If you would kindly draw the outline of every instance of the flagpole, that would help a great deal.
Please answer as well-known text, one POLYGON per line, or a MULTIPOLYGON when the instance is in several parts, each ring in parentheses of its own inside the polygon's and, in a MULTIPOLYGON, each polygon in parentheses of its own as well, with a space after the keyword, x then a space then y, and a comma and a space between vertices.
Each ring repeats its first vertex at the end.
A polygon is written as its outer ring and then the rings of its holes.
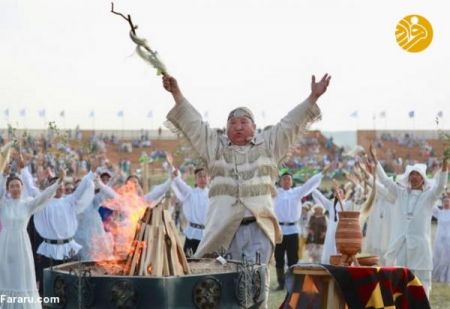
POLYGON ((373 113, 372 118, 373 126, 373 130, 376 131, 376 117, 375 113, 373 113))
POLYGON ((121 119, 122 117, 122 142, 124 139, 124 115, 122 115, 121 119))

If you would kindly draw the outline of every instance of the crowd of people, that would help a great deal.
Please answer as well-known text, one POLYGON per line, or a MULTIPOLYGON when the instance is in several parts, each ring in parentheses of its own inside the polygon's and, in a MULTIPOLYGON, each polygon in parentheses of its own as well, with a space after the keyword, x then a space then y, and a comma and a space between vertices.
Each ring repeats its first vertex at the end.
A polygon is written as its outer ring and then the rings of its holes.
MULTIPOLYGON (((247 107, 239 107, 231 111, 227 119, 227 128, 221 132, 210 127, 183 95, 175 78, 164 74, 163 87, 174 97, 175 105, 167 117, 173 129, 185 138, 203 162, 193 170, 194 187, 189 186, 180 169, 169 160, 163 164, 166 173, 164 181, 144 192, 141 178, 134 173, 127 162, 110 162, 107 158, 105 143, 113 142, 115 138, 93 137, 88 145, 76 149, 58 136, 37 139, 29 136, 3 138, 0 157, 0 295, 37 297, 42 291, 44 268, 75 259, 88 260, 124 259, 129 252, 137 221, 147 207, 153 207, 164 197, 173 193, 173 215, 176 222, 185 222, 180 226, 185 236, 185 252, 187 256, 200 257, 216 254, 268 264, 274 256, 278 289, 285 289, 285 269, 300 262, 330 263, 330 257, 337 254, 335 234, 340 210, 359 210, 364 231, 363 252, 380 256, 380 265, 408 266, 419 279, 429 295, 432 280, 450 283, 450 263, 447 257, 450 250, 450 196, 445 190, 448 178, 446 160, 428 166, 428 170, 434 173, 431 179, 427 177, 427 164, 409 164, 394 179, 387 176, 376 152, 377 145, 366 150, 361 147, 348 154, 333 145, 332 140, 325 140, 323 145, 332 155, 321 155, 321 144, 315 136, 296 144, 309 125, 321 116, 317 101, 327 88, 331 78, 327 75, 318 81, 312 78, 311 93, 304 102, 296 106, 277 124, 263 130, 256 130, 253 113, 247 107), (295 171, 300 168, 311 168, 313 174, 304 176, 301 184, 296 184, 295 171), (439 220, 433 250, 431 241, 431 216, 439 220), (340 184, 324 186, 322 181, 340 177, 340 184), (184 220, 177 219, 180 212, 184 214, 184 220)), ((134 146, 147 147, 149 139, 144 134, 134 146)), ((268 275, 263 290, 268 295, 268 275)), ((267 306, 267 298, 260 306, 267 306)), ((155 156, 164 157, 159 151, 155 156)))

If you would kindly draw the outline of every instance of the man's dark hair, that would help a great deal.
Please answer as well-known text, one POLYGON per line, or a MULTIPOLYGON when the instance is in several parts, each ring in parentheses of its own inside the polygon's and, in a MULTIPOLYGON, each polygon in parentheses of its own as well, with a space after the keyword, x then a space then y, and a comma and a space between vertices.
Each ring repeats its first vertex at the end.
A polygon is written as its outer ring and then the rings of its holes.
POLYGON ((56 177, 49 177, 48 180, 49 185, 51 185, 55 183, 57 180, 58 182, 59 177, 55 176, 56 177))
POLYGON ((194 175, 198 175, 196 174, 199 173, 203 171, 204 171, 206 170, 202 167, 198 167, 200 168, 196 168, 194 171, 194 175))
POLYGON ((18 180, 23 186, 23 183, 19 176, 18 176, 15 174, 10 174, 7 179, 6 184, 6 188, 8 189, 10 182, 14 181, 12 180, 18 180))

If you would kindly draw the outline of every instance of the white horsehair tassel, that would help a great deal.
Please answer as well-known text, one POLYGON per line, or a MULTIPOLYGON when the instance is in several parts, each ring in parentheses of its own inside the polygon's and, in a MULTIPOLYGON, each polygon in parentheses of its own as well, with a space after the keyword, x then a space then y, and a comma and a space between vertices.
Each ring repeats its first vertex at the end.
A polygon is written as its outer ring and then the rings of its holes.
POLYGON ((148 45, 147 41, 144 39, 138 37, 132 32, 134 31, 130 31, 130 37, 135 44, 137 45, 136 50, 136 51, 141 58, 145 61, 151 65, 156 69, 157 69, 157 73, 158 75, 163 74, 167 74, 167 70, 163 62, 160 60, 157 52, 152 50, 148 45))

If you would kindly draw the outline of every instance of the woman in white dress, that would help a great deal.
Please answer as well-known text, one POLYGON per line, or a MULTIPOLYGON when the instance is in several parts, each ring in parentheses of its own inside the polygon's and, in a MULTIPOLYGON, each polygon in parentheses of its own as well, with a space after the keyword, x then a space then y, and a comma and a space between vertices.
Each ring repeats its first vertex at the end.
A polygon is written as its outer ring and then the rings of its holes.
MULTIPOLYGON (((312 194, 313 198, 315 202, 321 205, 328 211, 328 215, 327 228, 322 253, 321 259, 321 263, 330 264, 330 255, 336 255, 337 253, 335 238, 336 230, 337 226, 338 218, 337 212, 341 211, 336 197, 334 200, 330 200, 324 196, 319 190, 315 190, 312 194)), ((339 187, 334 194, 339 195, 342 202, 344 210, 351 210, 353 205, 352 201, 348 200, 345 200, 345 192, 339 187)))
POLYGON ((438 222, 435 239, 433 253, 433 261, 432 280, 436 282, 442 282, 450 284, 450 214, 450 194, 447 194, 442 201, 442 209, 435 207, 433 210, 433 216, 437 218, 438 222))
POLYGON ((98 209, 102 206, 103 201, 107 199, 113 199, 118 197, 118 195, 111 187, 104 182, 104 173, 100 174, 101 180, 97 178, 95 180, 96 187, 98 190, 90 206, 83 212, 78 215, 78 228, 75 235, 75 239, 82 247, 79 252, 80 258, 85 261, 89 260, 93 261, 113 259, 113 238, 111 233, 105 231, 103 223, 98 209))
POLYGON ((61 181, 64 177, 64 172, 61 172, 59 181, 49 187, 35 198, 21 198, 22 190, 22 182, 20 178, 16 176, 9 176, 7 180, 1 173, 0 178, 0 216, 2 219, 3 228, 0 234, 0 294, 3 298, 0 304, 0 308, 4 309, 41 308, 39 301, 39 295, 36 283, 34 264, 30 240, 27 231, 27 225, 31 216, 36 212, 45 206, 47 201, 54 195, 61 181))

